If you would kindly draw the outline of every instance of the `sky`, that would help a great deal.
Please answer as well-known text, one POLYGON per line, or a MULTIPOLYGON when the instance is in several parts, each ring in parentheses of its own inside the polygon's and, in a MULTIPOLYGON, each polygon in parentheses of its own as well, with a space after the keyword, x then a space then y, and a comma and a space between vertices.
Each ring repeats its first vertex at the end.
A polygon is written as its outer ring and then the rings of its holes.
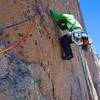
POLYGON ((88 35, 92 38, 94 47, 95 47, 97 54, 99 54, 99 58, 100 56, 100 0, 80 0, 80 5, 83 16, 87 31, 88 35))

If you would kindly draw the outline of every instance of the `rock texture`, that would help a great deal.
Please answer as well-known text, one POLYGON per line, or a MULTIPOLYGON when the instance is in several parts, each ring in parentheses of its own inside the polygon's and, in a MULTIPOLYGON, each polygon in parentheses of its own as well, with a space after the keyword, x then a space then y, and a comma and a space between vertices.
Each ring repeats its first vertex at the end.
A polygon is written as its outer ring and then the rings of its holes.
POLYGON ((24 34, 29 31, 32 22, 35 22, 34 23, 30 32, 30 34, 26 39, 26 41, 21 42, 21 43, 17 48, 12 50, 8 52, 4 55, 2 54, 0 57, 0 100, 100 100, 100 61, 97 56, 97 55, 91 45, 88 51, 82 51, 82 49, 74 44, 71 45, 73 50, 74 55, 73 59, 69 61, 61 59, 61 50, 58 39, 57 38, 59 34, 63 34, 64 33, 59 31, 56 27, 51 18, 49 14, 49 8, 55 8, 59 13, 63 12, 64 13, 69 13, 74 14, 76 18, 83 26, 84 28, 84 25, 81 12, 79 7, 79 3, 78 0, 0 0, 0 50, 1 50, 10 46, 15 43, 17 39, 21 39, 24 34))

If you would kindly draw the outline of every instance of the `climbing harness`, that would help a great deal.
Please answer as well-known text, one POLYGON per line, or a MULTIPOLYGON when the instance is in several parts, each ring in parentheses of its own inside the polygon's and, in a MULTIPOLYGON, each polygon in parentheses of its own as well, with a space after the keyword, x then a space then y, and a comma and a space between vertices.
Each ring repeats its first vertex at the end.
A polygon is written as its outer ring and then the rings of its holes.
POLYGON ((80 45, 82 45, 81 37, 82 39, 81 30, 79 29, 75 29, 77 30, 72 31, 72 40, 75 44, 80 45))

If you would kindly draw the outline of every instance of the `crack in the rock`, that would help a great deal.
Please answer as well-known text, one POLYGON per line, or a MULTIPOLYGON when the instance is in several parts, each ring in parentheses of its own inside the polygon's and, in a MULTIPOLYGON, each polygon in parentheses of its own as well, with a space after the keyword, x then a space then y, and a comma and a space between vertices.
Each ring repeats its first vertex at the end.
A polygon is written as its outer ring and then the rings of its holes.
POLYGON ((88 85, 87 78, 85 74, 86 74, 86 70, 84 68, 84 64, 81 53, 80 52, 80 48, 79 50, 79 54, 78 61, 82 63, 80 63, 81 65, 83 70, 85 81, 86 79, 86 85, 88 92, 89 99, 92 100, 89 87, 88 85))
POLYGON ((54 100, 58 100, 57 99, 55 95, 55 90, 53 80, 51 79, 52 86, 53 98, 54 100))
POLYGON ((55 95, 54 83, 52 79, 51 78, 50 74, 42 64, 41 65, 42 67, 47 74, 49 79, 50 79, 52 86, 52 90, 53 100, 57 100, 57 99, 55 95))
POLYGON ((80 63, 81 61, 80 65, 81 64, 83 70, 85 81, 86 79, 86 84, 88 92, 89 100, 94 100, 96 97, 97 99, 98 100, 98 98, 96 94, 96 91, 94 91, 94 86, 92 86, 92 83, 91 76, 89 76, 89 73, 87 64, 84 58, 83 59, 84 56, 80 48, 79 48, 78 52, 79 50, 79 59, 78 59, 80 63))
MULTIPOLYGON (((36 62, 34 61, 28 64, 32 65, 30 64, 36 64, 40 65, 43 69, 44 71, 47 75, 51 82, 52 88, 52 92, 53 100, 57 100, 56 95, 55 97, 55 92, 53 80, 51 78, 50 74, 46 69, 44 65, 40 62, 36 62)), ((40 90, 39 83, 38 85, 38 89, 40 90)))
POLYGON ((34 80, 33 78, 32 82, 34 86, 34 90, 36 94, 37 95, 39 100, 45 100, 43 97, 39 87, 39 83, 38 80, 34 80))
POLYGON ((70 100, 72 100, 72 85, 71 87, 71 91, 70 94, 71 92, 70 96, 70 100))

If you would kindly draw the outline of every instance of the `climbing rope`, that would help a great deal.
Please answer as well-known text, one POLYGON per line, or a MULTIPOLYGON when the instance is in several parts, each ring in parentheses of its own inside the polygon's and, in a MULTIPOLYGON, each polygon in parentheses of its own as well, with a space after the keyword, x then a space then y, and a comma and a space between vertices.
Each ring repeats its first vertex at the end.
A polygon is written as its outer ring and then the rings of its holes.
POLYGON ((35 16, 30 16, 25 19, 19 22, 6 26, 0 28, 0 31, 7 30, 5 29, 11 28, 15 26, 19 25, 25 22, 26 22, 34 17, 35 16))
MULTIPOLYGON (((44 6, 43 5, 41 1, 42 0, 36 0, 36 4, 34 5, 36 5, 36 9, 38 14, 40 17, 40 27, 41 25, 43 29, 46 37, 49 39, 50 39, 50 40, 52 44, 52 46, 56 45, 53 43, 57 43, 54 41, 54 38, 52 38, 50 33, 46 25, 44 24, 46 24, 45 21, 46 23, 45 17, 45 13, 44 15, 45 11, 44 6)), ((46 11, 47 9, 47 13, 50 18, 51 18, 50 14, 48 13, 49 7, 49 6, 48 4, 46 11)))
MULTIPOLYGON (((18 39, 16 42, 16 43, 9 47, 5 49, 0 51, 0 54, 2 54, 15 48, 18 47, 21 42, 26 39, 26 38, 30 33, 32 29, 32 25, 33 26, 35 21, 34 20, 37 13, 32 17, 33 19, 32 24, 31 24, 29 29, 27 33, 26 31, 25 34, 22 38, 23 39, 18 39)), ((29 19, 25 20, 16 24, 15 24, 2 28, 2 30, 5 29, 18 25, 22 23, 22 22, 29 21, 27 20, 29 19)))

